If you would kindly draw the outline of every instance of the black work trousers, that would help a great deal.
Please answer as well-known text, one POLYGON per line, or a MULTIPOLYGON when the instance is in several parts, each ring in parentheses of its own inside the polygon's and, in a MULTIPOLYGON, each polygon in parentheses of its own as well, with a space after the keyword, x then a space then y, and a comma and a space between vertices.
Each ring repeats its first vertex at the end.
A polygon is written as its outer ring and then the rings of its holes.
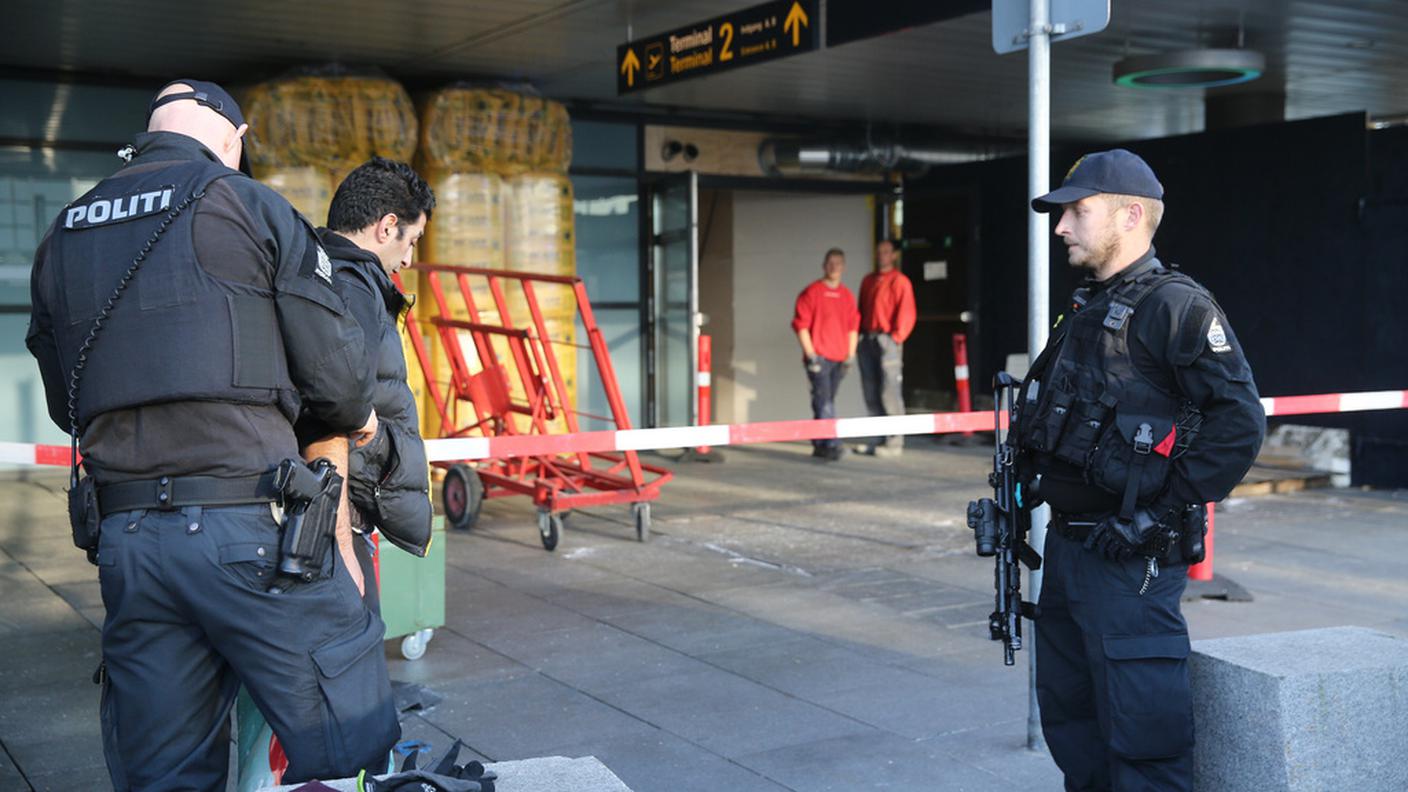
POLYGON ((380 772, 400 734, 383 651, 384 623, 366 607, 335 549, 326 562, 332 576, 273 594, 267 591, 278 555, 279 531, 268 504, 116 512, 103 517, 99 552, 100 580, 106 615, 101 642, 106 670, 101 709, 106 759, 115 790, 224 790, 229 756, 229 710, 243 682, 278 737, 290 761, 284 783, 349 776, 366 767, 380 772))
MULTIPOLYGON (((839 387, 848 367, 845 363, 818 357, 817 363, 821 370, 817 372, 807 371, 810 389, 812 413, 815 419, 830 419, 836 417, 835 400, 839 387)), ((833 438, 825 438, 812 440, 815 449, 826 450, 840 446, 840 440, 833 438)))
POLYGON ((1141 596, 1148 568, 1144 557, 1114 563, 1052 529, 1046 536, 1039 620, 1036 624, 1036 683, 1044 736, 1053 757, 1064 775, 1066 792, 1187 792, 1192 789, 1193 719, 1188 669, 1189 639, 1179 602, 1187 582, 1187 565, 1162 566, 1141 596))

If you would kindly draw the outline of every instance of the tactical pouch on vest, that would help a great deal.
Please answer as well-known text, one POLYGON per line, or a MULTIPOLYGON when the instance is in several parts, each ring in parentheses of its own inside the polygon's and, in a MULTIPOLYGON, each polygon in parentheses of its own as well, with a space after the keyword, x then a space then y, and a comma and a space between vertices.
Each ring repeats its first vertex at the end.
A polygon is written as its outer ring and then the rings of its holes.
POLYGON ((85 551, 90 562, 96 565, 101 521, 95 481, 90 475, 85 477, 72 479, 68 494, 68 508, 73 541, 77 548, 85 551))
POLYGON ((281 531, 279 574, 273 590, 279 590, 286 579, 302 582, 310 582, 324 576, 325 563, 333 540, 343 480, 328 459, 320 458, 309 465, 299 460, 285 459, 277 471, 275 484, 281 494, 284 514, 281 531))
POLYGON ((1092 483, 1111 493, 1124 498, 1131 508, 1136 505, 1151 503, 1166 485, 1170 464, 1169 456, 1173 446, 1174 423, 1173 418, 1129 413, 1117 413, 1104 432, 1090 460, 1088 470, 1092 483))
POLYGON ((1055 457, 1070 464, 1084 468, 1105 429, 1115 405, 1115 400, 1107 394, 1102 396, 1098 401, 1080 403, 1075 406, 1062 440, 1053 451, 1055 457))
POLYGON ((1071 408, 1075 396, 1073 392, 1053 388, 1043 411, 1038 413, 1033 427, 1030 448, 1042 452, 1052 452, 1058 447, 1070 416, 1071 408))
POLYGON ((1184 512, 1179 547, 1183 562, 1191 564, 1199 563, 1205 560, 1206 554, 1207 513, 1204 505, 1200 504, 1188 507, 1184 512))

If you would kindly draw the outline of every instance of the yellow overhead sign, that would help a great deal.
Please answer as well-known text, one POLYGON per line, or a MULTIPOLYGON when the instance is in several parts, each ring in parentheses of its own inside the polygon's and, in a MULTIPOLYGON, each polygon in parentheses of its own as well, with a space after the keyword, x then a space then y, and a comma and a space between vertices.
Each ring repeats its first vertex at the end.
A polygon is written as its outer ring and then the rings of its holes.
POLYGON ((775 0, 712 19, 620 45, 617 49, 618 76, 618 95, 817 49, 822 45, 813 22, 819 0, 775 0))
POLYGON ((620 74, 625 77, 628 86, 634 86, 636 73, 640 67, 640 63, 633 49, 627 48, 625 57, 621 60, 620 74))

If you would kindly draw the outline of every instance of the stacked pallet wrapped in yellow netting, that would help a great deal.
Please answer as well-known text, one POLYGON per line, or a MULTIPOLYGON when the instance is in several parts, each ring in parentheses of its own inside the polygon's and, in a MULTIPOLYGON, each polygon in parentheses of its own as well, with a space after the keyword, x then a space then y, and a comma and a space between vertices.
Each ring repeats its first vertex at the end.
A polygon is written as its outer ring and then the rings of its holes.
MULTIPOLYGON (((531 94, 495 87, 453 86, 426 96, 418 118, 408 93, 396 82, 381 76, 332 73, 327 69, 265 82, 246 91, 241 102, 251 126, 246 145, 255 177, 279 191, 316 226, 325 224, 331 198, 346 173, 375 155, 415 163, 436 194, 437 206, 417 254, 420 261, 569 276, 575 274, 572 191, 566 175, 571 153, 571 122, 563 105, 531 94)), ((577 357, 575 343, 575 302, 569 287, 535 284, 536 294, 566 387, 569 401, 575 402, 577 357)), ((418 317, 428 335, 432 376, 448 393, 451 379, 448 355, 429 320, 436 308, 426 279, 409 270, 401 274, 406 291, 416 296, 418 317)), ((406 339, 405 348, 426 437, 442 434, 438 413, 415 363, 416 355, 406 339)), ((506 310, 514 327, 529 327, 532 320, 516 282, 505 281, 506 310)), ((474 302, 484 323, 499 324, 502 320, 482 278, 475 278, 474 302)), ((454 318, 470 318, 452 278, 443 280, 454 318)), ((473 373, 483 368, 467 331, 459 333, 460 347, 473 373)), ((517 399, 524 398, 519 375, 510 372, 517 399)), ((561 417, 550 426, 554 432, 566 429, 561 417)), ((502 362, 510 362, 506 347, 498 345, 502 362)))
MULTIPOLYGON (((244 92, 241 103, 250 127, 245 143, 254 177, 278 191, 315 226, 325 225, 331 200, 339 184, 351 170, 376 155, 405 162, 413 158, 418 141, 418 120, 411 98, 400 84, 377 73, 349 74, 338 67, 322 67, 261 83, 244 92)), ((408 338, 403 331, 403 348, 411 368, 409 383, 422 410, 431 406, 408 338)), ((407 290, 414 295, 415 283, 406 283, 407 290)))
MULTIPOLYGON (((454 86, 430 95, 422 106, 420 168, 437 196, 437 209, 419 251, 425 261, 558 275, 575 275, 571 185, 566 176, 571 150, 570 120, 563 105, 539 97, 498 88, 454 86)), ((576 306, 569 286, 533 284, 570 402, 575 403, 576 373, 575 322, 576 306)), ((518 283, 503 280, 507 318, 516 328, 531 327, 531 318, 518 283)), ((474 278, 473 300, 483 322, 497 324, 503 320, 482 278, 474 278)), ((445 352, 436 350, 432 365, 436 379, 448 386, 451 374, 445 352)), ((473 374, 483 369, 467 332, 462 332, 460 345, 473 374)), ((445 281, 455 319, 471 318, 454 285, 445 281)), ((422 426, 428 436, 441 433, 432 404, 427 404, 422 426)), ((505 341, 495 344, 501 364, 512 366, 505 341)), ((516 401, 525 398, 519 375, 510 371, 516 401)), ((435 304, 424 282, 419 298, 424 306, 435 304)), ((552 431, 566 431, 560 417, 549 426, 552 431)))
POLYGON ((348 172, 375 155, 409 162, 416 150, 418 123, 410 97, 399 83, 384 77, 308 74, 281 78, 257 85, 245 92, 242 105, 251 128, 245 141, 254 177, 283 193, 315 226, 325 224, 332 193, 348 172))

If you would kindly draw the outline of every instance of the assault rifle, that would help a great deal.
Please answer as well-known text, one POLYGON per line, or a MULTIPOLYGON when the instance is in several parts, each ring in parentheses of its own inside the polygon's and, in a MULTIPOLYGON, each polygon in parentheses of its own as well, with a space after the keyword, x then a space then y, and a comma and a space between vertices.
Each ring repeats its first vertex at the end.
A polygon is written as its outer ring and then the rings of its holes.
POLYGON ((1005 372, 998 372, 994 379, 994 431, 995 445, 993 470, 988 479, 994 490, 994 497, 969 502, 966 522, 974 532, 977 554, 982 557, 995 557, 995 609, 990 618, 989 627, 992 640, 1003 642, 1005 665, 1014 665, 1014 652, 1021 649, 1021 618, 1035 619, 1040 615, 1037 605, 1021 600, 1021 563, 1033 570, 1040 569, 1041 557, 1026 541, 1031 527, 1031 510, 1037 503, 1033 493, 1024 493, 1015 471, 1016 441, 1012 434, 1017 418, 1017 404, 1021 383, 1005 372), (1004 400, 1006 404, 1007 432, 1003 432, 1004 400))

